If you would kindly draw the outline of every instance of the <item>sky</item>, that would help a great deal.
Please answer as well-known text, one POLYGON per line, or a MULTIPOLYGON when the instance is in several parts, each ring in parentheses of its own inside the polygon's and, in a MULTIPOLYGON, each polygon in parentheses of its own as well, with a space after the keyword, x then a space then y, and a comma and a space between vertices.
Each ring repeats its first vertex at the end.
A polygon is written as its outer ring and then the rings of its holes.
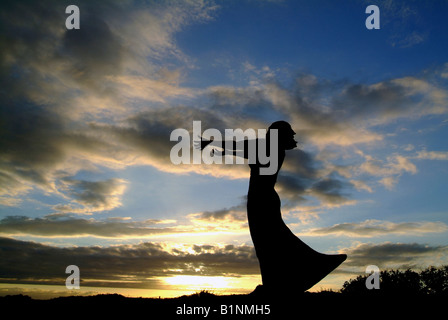
POLYGON ((345 281, 364 273, 369 264, 381 269, 420 269, 448 264, 448 218, 446 194, 448 175, 448 49, 446 16, 448 5, 447 1, 255 1, 31 1, 1 1, 0 23, 0 295, 22 293, 41 298, 75 294, 118 293, 128 296, 167 297, 207 290, 221 294, 251 292, 261 281, 259 267, 248 229, 245 204, 250 170, 246 164, 173 164, 169 153, 178 142, 169 140, 172 131, 181 128, 189 131, 193 148, 193 121, 201 121, 201 129, 265 129, 276 120, 290 121, 300 148, 288 151, 276 187, 282 202, 283 218, 291 230, 311 247, 323 253, 346 253, 349 259, 311 290, 340 289, 345 281), (75 265, 80 268, 81 290, 68 290, 65 286, 66 266, 75 265), (65 8, 72 3, 80 9, 80 29, 67 29, 65 8), (380 29, 366 29, 366 6, 376 4, 380 11, 380 29))

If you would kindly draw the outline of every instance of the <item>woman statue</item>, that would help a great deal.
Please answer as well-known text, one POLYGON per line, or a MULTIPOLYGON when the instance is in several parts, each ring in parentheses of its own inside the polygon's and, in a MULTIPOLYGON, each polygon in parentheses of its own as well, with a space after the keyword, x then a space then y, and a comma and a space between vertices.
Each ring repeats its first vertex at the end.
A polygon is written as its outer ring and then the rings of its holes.
MULTIPOLYGON (((296 148, 297 144, 294 138, 295 133, 288 122, 278 121, 271 124, 266 135, 266 150, 271 150, 270 143, 275 143, 271 137, 271 130, 276 129, 277 133, 278 168, 273 175, 260 174, 260 168, 269 166, 269 164, 262 165, 259 161, 249 164, 251 171, 247 202, 247 212, 250 231, 251 236, 259 262, 263 284, 262 291, 268 293, 303 292, 309 289, 321 280, 336 268, 348 257, 344 254, 330 255, 319 253, 311 248, 294 235, 284 222, 281 213, 281 201, 274 187, 277 180, 277 176, 285 157, 285 151, 296 148)), ((223 148, 222 154, 239 154, 236 149, 237 143, 233 142, 234 150, 229 150, 224 148, 222 142, 210 140, 202 140, 201 149, 208 145, 223 148)), ((239 153, 248 159, 248 141, 244 140, 245 151, 239 153)))

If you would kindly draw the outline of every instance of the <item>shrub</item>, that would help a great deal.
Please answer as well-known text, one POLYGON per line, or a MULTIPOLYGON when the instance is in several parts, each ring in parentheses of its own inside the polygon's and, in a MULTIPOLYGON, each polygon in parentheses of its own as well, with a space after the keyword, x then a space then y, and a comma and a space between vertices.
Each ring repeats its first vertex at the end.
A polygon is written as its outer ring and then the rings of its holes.
POLYGON ((426 294, 435 295, 448 294, 448 266, 444 266, 439 268, 431 267, 419 272, 408 269, 403 271, 399 270, 386 270, 380 272, 380 290, 368 290, 365 284, 366 280, 369 275, 361 275, 344 283, 341 292, 345 294, 382 294, 380 295, 386 294, 395 295, 393 294, 407 295, 426 294))

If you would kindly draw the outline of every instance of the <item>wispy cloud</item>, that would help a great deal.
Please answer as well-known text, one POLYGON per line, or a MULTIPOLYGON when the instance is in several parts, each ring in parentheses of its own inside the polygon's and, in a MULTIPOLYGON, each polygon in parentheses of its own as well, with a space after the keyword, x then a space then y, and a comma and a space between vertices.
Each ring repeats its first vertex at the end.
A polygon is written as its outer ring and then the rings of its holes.
POLYGON ((377 237, 389 235, 406 235, 421 236, 430 233, 442 233, 448 231, 448 226, 441 222, 409 222, 395 223, 387 221, 373 220, 367 220, 359 223, 344 223, 338 224, 328 227, 312 229, 304 232, 304 234, 316 236, 330 235, 352 237, 377 237))
POLYGON ((395 187, 398 182, 398 178, 397 177, 387 176, 389 177, 385 177, 379 180, 379 183, 385 187, 386 189, 390 190, 394 190, 395 187))
POLYGON ((448 152, 446 151, 428 151, 424 150, 417 153, 417 156, 415 156, 416 159, 435 160, 448 160, 448 152))
MULTIPOLYGON (((408 48, 423 42, 427 40, 430 34, 427 25, 430 22, 423 18, 419 11, 412 2, 406 1, 383 0, 376 3, 379 7, 381 11, 381 22, 382 26, 390 30, 389 41, 391 47, 408 48)), ((367 6, 371 2, 364 1, 367 6)))

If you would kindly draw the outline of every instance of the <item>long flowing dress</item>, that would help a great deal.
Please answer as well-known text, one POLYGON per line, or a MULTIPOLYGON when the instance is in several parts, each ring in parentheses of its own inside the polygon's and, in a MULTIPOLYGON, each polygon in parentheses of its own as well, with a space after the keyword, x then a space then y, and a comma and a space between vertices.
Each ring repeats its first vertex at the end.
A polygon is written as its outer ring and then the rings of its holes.
POLYGON ((250 164, 251 173, 247 201, 247 210, 250 232, 260 267, 263 285, 265 289, 272 291, 283 290, 304 292, 313 286, 341 264, 346 258, 346 254, 332 255, 322 254, 312 249, 293 234, 282 219, 280 198, 274 188, 276 183, 279 170, 283 162, 285 155, 285 151, 279 151, 278 169, 274 175, 260 175, 260 164, 250 164))

